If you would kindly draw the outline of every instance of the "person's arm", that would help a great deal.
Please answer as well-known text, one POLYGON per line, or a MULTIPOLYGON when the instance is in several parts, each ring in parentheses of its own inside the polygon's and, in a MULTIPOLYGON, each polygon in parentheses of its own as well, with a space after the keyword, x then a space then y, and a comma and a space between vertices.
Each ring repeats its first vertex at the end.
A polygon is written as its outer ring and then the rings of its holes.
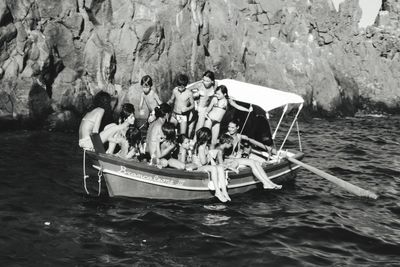
POLYGON ((251 105, 250 106, 249 108, 246 108, 237 104, 234 100, 229 98, 228 100, 229 104, 233 106, 235 108, 241 111, 247 112, 251 112, 253 109, 251 105))
POLYGON ((162 104, 162 102, 159 97, 157 93, 154 91, 154 98, 157 103, 157 105, 158 105, 162 104))
POLYGON ((188 105, 185 109, 185 112, 190 110, 194 108, 194 99, 192 95, 191 94, 188 100, 189 100, 189 107, 188 105))
POLYGON ((144 102, 144 93, 142 92, 140 97, 139 110, 142 110, 144 102))
POLYGON ((217 157, 218 164, 223 164, 223 151, 222 150, 218 150, 217 157))
POLYGON ((176 98, 175 93, 175 89, 173 89, 171 97, 167 102, 169 105, 173 105, 175 101, 175 96, 176 98))
POLYGON ((99 133, 99 129, 101 124, 102 118, 104 114, 104 112, 105 112, 103 108, 99 108, 96 114, 96 116, 93 129, 93 133, 99 133))
POLYGON ((210 103, 207 108, 206 113, 209 113, 212 109, 216 102, 217 101, 218 101, 216 97, 213 97, 211 101, 210 102, 210 103))
POLYGON ((245 135, 241 135, 242 140, 246 140, 250 142, 252 144, 267 151, 271 151, 269 150, 273 149, 268 146, 254 139, 250 138, 249 137, 245 135))
POLYGON ((170 145, 166 148, 161 151, 160 152, 158 159, 159 157, 160 159, 163 158, 169 154, 175 147, 175 146, 176 145, 172 144, 170 145))
POLYGON ((201 146, 198 149, 198 157, 200 161, 200 162, 202 165, 206 165, 208 161, 207 160, 207 156, 205 152, 205 148, 201 146))

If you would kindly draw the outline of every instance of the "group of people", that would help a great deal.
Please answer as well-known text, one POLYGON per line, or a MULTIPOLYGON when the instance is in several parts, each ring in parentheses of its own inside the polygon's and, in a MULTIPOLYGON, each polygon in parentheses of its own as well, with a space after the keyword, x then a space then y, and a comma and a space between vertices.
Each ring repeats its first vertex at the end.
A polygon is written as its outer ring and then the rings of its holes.
POLYGON ((265 150, 269 148, 260 142, 239 133, 239 123, 236 119, 229 122, 227 132, 220 135, 220 125, 229 105, 242 111, 251 112, 253 108, 248 108, 238 105, 233 99, 229 98, 228 89, 223 85, 217 86, 215 80, 213 71, 205 71, 202 81, 188 86, 189 78, 183 74, 178 75, 176 82, 177 86, 173 89, 171 98, 163 104, 153 86, 153 82, 151 77, 147 75, 141 79, 142 92, 139 106, 140 114, 144 114, 147 107, 150 115, 147 120, 148 127, 146 137, 142 138, 141 129, 135 126, 135 107, 129 103, 123 104, 117 123, 108 124, 100 132, 100 123, 105 110, 109 107, 112 98, 105 92, 100 92, 93 99, 94 108, 83 117, 79 130, 79 145, 84 149, 94 149, 90 137, 91 133, 98 133, 103 143, 108 142, 107 153, 128 159, 134 158, 145 161, 160 168, 169 167, 184 170, 193 170, 209 172, 211 180, 210 187, 215 191, 215 195, 220 201, 225 202, 231 200, 227 191, 227 184, 226 169, 237 171, 239 166, 246 166, 250 167, 255 177, 263 183, 265 189, 280 189, 281 185, 274 184, 267 176, 260 162, 249 158, 249 146, 243 146, 244 142, 265 150), (115 153, 117 146, 119 150, 115 153))

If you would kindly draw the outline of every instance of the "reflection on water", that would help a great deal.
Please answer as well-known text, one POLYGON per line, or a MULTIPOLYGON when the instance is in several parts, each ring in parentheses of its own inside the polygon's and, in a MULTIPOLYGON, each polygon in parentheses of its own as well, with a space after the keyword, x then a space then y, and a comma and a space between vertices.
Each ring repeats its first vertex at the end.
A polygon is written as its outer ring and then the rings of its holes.
MULTIPOLYGON (((305 162, 322 169, 350 182, 378 193, 381 197, 375 201, 355 197, 306 170, 300 170, 296 182, 285 186, 280 192, 262 191, 253 191, 234 197, 230 203, 222 204, 214 200, 198 201, 161 201, 141 199, 109 198, 104 190, 100 197, 86 195, 82 186, 82 154, 76 144, 77 134, 20 131, 0 133, 0 160, 0 266, 150 266, 266 265, 277 266, 397 266, 400 247, 400 203, 399 199, 400 169, 400 137, 396 134, 400 129, 400 118, 375 118, 352 118, 332 121, 316 120, 301 122, 303 146, 306 155, 305 162)), ((96 172, 92 172, 89 181, 90 191, 95 192, 97 184, 96 172)), ((290 143, 296 144, 297 136, 292 134, 290 143)))

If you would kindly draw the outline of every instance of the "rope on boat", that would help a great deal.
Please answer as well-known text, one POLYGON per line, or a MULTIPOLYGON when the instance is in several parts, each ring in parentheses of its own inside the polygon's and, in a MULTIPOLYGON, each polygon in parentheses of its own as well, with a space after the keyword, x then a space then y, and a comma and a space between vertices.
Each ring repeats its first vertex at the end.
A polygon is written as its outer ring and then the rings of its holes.
POLYGON ((297 132, 299 145, 299 149, 302 153, 302 147, 300 133, 298 122, 296 119, 296 122, 297 132))
POLYGON ((98 196, 100 196, 101 190, 101 178, 103 174, 103 168, 101 167, 98 172, 98 196))
MULTIPOLYGON (((249 116, 251 112, 250 110, 247 115, 244 123, 241 130, 240 134, 242 134, 243 131, 248 120, 249 116)), ((252 107, 251 103, 250 105, 250 109, 252 107)))
POLYGON ((87 195, 91 195, 90 194, 87 188, 87 183, 86 181, 88 177, 89 179, 89 177, 86 173, 86 151, 84 148, 83 153, 83 174, 84 184, 84 188, 87 194, 87 195))
MULTIPOLYGON (((247 115, 244 123, 240 132, 240 135, 242 135, 244 129, 249 117, 250 114, 250 110, 247 115)), ((236 143, 233 147, 232 150, 233 152, 236 148, 236 146, 238 146, 240 142, 236 143)), ((251 107, 252 107, 251 103, 250 106, 251 107)))

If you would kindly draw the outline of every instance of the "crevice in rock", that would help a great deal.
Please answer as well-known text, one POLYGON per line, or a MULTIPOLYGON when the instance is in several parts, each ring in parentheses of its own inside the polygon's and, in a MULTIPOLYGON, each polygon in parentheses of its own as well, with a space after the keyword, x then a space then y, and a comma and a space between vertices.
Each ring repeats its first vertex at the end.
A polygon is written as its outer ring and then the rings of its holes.
POLYGON ((5 26, 11 23, 14 23, 14 20, 11 13, 7 7, 7 10, 3 17, 2 18, 0 22, 0 27, 5 26))

